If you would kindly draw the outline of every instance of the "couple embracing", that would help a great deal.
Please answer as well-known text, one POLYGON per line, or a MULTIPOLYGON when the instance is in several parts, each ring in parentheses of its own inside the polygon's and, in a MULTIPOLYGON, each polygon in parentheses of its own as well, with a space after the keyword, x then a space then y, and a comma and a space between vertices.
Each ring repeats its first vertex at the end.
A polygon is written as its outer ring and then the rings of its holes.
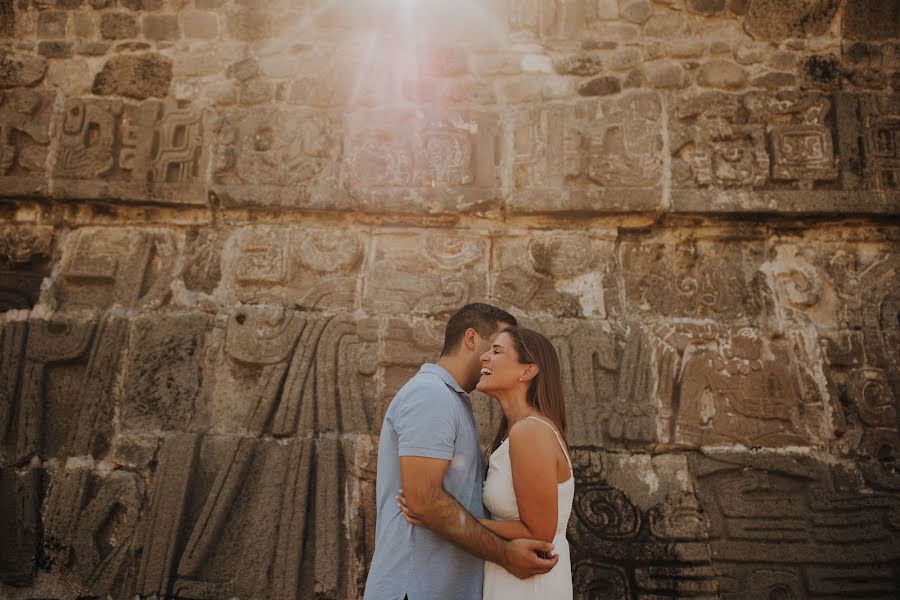
POLYGON ((381 432, 377 468, 377 514, 375 551, 365 590, 365 600, 563 600, 572 598, 571 564, 565 534, 574 496, 574 481, 565 432, 565 413, 558 356, 549 341, 538 332, 518 327, 514 316, 487 304, 467 304, 448 320, 440 361, 425 365, 396 395, 386 412, 381 432), (504 416, 486 459, 482 455, 469 393, 475 388, 497 400, 504 416))

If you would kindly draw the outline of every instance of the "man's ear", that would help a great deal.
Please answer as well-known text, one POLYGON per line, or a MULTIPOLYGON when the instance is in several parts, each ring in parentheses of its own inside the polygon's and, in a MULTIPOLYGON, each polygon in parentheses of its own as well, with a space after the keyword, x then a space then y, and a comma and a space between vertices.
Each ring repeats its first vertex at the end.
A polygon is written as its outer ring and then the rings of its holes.
POLYGON ((523 373, 521 377, 520 375, 519 381, 526 382, 524 381, 529 381, 535 377, 539 374, 539 367, 535 364, 527 364, 523 373))
POLYGON ((477 341, 476 336, 478 335, 476 331, 472 328, 468 328, 464 334, 463 342, 467 350, 471 351, 475 351, 477 347, 477 341))

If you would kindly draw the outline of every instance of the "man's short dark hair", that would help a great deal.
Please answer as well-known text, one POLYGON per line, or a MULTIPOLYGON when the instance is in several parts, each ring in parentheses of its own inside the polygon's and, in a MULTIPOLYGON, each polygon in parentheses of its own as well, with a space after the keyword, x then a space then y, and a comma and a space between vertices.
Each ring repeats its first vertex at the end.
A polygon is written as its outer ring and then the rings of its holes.
POLYGON ((449 319, 446 327, 444 345, 441 353, 441 357, 453 352, 464 336, 467 329, 472 328, 485 338, 491 336, 497 329, 498 323, 505 323, 512 326, 517 326, 517 321, 512 315, 501 309, 485 303, 472 303, 464 306, 457 310, 449 319))

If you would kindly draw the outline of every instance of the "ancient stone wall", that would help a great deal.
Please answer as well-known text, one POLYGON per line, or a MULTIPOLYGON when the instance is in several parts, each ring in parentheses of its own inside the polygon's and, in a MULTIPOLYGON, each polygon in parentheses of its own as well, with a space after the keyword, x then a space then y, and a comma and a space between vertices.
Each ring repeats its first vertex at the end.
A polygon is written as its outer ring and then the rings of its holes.
MULTIPOLYGON (((561 355, 578 488, 570 529, 576 597, 608 600, 896 598, 900 587, 900 253, 900 1, 888 0, 0 0, 0 597, 13 599, 140 598, 227 599, 360 598, 373 548, 375 455, 382 414, 397 388, 440 348, 443 318, 464 302, 486 300, 501 305, 553 339, 561 355)), ((486 440, 499 410, 484 396, 474 399, 486 440)))

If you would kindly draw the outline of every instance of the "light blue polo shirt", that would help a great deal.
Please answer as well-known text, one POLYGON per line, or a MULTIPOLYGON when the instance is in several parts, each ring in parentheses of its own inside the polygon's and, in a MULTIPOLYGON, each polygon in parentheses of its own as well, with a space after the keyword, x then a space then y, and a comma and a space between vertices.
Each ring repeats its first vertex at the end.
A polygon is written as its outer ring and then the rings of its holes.
POLYGON ((443 484, 444 490, 477 518, 485 517, 482 495, 484 468, 475 419, 469 397, 446 370, 434 364, 424 364, 416 375, 405 384, 390 403, 381 429, 376 479, 377 513, 374 556, 366 584, 365 600, 402 600, 406 594, 410 600, 480 600, 482 596, 483 560, 470 554, 425 528, 409 525, 399 511, 395 497, 401 486, 399 456, 418 456, 450 460, 443 484))

